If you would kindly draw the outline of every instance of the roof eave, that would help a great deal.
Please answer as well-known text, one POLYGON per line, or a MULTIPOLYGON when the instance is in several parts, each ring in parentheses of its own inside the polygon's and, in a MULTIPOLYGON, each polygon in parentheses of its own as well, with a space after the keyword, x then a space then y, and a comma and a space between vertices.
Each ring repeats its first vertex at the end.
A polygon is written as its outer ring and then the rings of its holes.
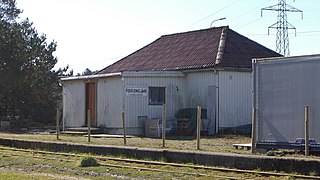
POLYGON ((183 72, 179 71, 125 71, 122 73, 122 77, 183 77, 186 75, 183 72))
POLYGON ((79 76, 71 77, 61 78, 61 81, 79 80, 94 79, 108 77, 117 76, 121 76, 122 73, 120 72, 116 73, 100 74, 91 75, 83 76, 79 76))

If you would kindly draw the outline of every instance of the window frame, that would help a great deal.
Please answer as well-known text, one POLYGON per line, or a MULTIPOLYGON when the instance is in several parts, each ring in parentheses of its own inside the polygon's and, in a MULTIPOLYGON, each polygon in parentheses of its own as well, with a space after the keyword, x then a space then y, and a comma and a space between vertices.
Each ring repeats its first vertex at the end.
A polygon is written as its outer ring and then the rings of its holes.
POLYGON ((166 87, 152 86, 150 86, 148 90, 149 90, 148 103, 150 105, 162 105, 166 103, 166 87), (153 91, 157 90, 158 91, 157 94, 158 98, 157 99, 159 100, 159 98, 164 98, 160 100, 162 101, 156 102, 158 101, 152 101, 157 98, 153 97, 151 97, 156 95, 153 93, 157 93, 153 91), (160 94, 164 93, 163 94, 163 95, 160 94), (162 96, 164 97, 161 97, 162 96))

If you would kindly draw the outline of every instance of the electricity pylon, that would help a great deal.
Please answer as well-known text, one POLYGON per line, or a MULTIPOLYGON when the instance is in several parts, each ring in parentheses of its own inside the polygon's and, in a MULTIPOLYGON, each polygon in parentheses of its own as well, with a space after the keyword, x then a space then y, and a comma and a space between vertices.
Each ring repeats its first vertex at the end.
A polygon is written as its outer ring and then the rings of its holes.
POLYGON ((278 12, 277 21, 277 22, 268 27, 268 35, 270 34, 269 32, 271 28, 277 30, 276 37, 276 51, 281 54, 285 56, 290 56, 289 45, 289 41, 288 30, 290 29, 294 29, 295 31, 295 36, 296 34, 296 28, 287 21, 287 12, 300 12, 301 14, 302 19, 303 17, 303 12, 300 10, 287 4, 286 5, 286 0, 279 0, 278 4, 267 7, 261 9, 261 17, 262 15, 262 11, 265 10, 276 11, 278 12))

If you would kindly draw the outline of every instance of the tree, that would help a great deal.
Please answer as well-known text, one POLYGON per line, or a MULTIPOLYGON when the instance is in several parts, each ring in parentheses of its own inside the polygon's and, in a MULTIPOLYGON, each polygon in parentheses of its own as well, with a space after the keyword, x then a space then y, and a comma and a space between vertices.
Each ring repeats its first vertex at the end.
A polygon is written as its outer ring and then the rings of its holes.
POLYGON ((84 72, 83 71, 82 75, 90 75, 94 73, 88 68, 86 68, 84 72))
POLYGON ((16 7, 16 0, 0 0, 0 18, 1 20, 14 21, 22 11, 16 7))
POLYGON ((54 118, 55 110, 61 100, 61 88, 58 84, 60 75, 61 77, 67 71, 68 67, 54 71, 52 70, 57 62, 57 58, 52 55, 56 48, 57 44, 54 40, 48 44, 45 34, 39 35, 32 23, 27 19, 17 23, 16 19, 22 11, 16 8, 15 0, 0 0, 0 16, 1 20, 0 25, 0 119, 23 120, 37 121, 43 123, 54 122, 54 118))
MULTIPOLYGON (((92 75, 96 73, 97 71, 98 70, 92 71, 88 68, 87 68, 81 73, 82 74, 78 73, 74 76, 83 76, 92 75)), ((71 72, 67 75, 69 76, 73 76, 73 72, 71 69, 71 72)))

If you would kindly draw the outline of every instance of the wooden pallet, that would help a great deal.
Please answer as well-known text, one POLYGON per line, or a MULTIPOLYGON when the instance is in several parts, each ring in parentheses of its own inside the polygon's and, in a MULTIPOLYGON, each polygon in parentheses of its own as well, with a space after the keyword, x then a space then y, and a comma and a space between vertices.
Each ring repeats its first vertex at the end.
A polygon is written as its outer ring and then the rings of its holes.
POLYGON ((236 149, 250 150, 251 148, 251 144, 233 144, 233 147, 236 149))

